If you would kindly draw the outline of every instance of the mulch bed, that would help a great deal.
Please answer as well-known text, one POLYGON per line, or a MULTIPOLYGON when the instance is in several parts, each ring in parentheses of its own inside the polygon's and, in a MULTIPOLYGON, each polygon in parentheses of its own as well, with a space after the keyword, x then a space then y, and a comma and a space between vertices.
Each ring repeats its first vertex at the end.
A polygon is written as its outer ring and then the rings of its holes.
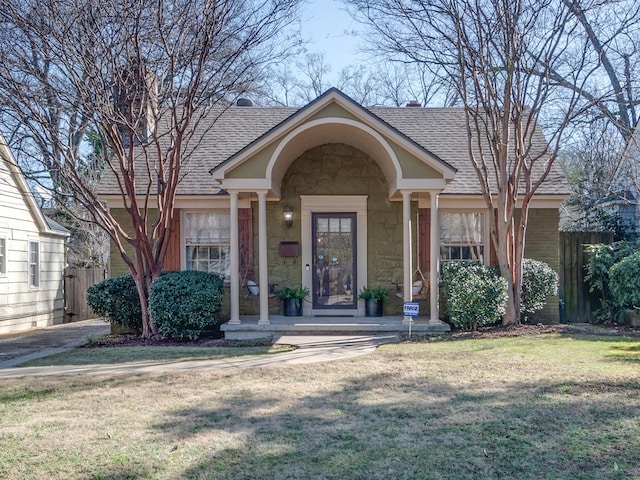
POLYGON ((447 339, 454 340, 458 340, 474 338, 497 338, 531 336, 542 334, 572 334, 587 335, 640 337, 640 330, 625 326, 616 326, 581 324, 573 324, 569 325, 563 324, 550 325, 540 324, 535 325, 521 324, 522 325, 500 326, 482 327, 475 331, 454 331, 442 336, 447 339))
MULTIPOLYGON (((568 334, 614 336, 640 337, 640 330, 624 326, 610 326, 582 324, 562 325, 526 325, 481 327, 476 331, 462 331, 458 330, 444 334, 436 339, 453 341, 458 340, 515 337, 530 336, 542 334, 568 334)), ((175 346, 204 348, 214 347, 261 346, 270 345, 269 339, 248 341, 226 340, 219 335, 213 336, 206 336, 197 340, 176 340, 159 337, 145 340, 138 335, 124 335, 107 335, 93 340, 82 348, 121 347, 154 346, 175 346)))
POLYGON ((145 339, 138 335, 126 334, 108 335, 94 339, 90 342, 84 345, 83 348, 120 347, 155 346, 169 346, 192 347, 204 348, 211 347, 259 346, 264 345, 270 345, 270 343, 263 340, 257 341, 242 341, 226 340, 220 336, 210 337, 206 336, 196 340, 177 340, 160 337, 145 339))

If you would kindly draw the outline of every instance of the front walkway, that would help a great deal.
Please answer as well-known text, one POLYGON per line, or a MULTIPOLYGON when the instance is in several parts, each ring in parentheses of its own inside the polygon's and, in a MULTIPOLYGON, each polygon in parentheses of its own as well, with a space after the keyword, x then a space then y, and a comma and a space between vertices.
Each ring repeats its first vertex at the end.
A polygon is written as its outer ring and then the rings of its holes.
POLYGON ((252 339, 283 335, 316 334, 320 335, 335 334, 351 335, 356 334, 401 334, 438 335, 450 331, 450 326, 439 320, 431 320, 426 317, 418 317, 409 325, 403 322, 403 316, 365 317, 324 317, 314 316, 288 317, 276 315, 269 317, 269 324, 259 324, 259 317, 242 317, 240 324, 225 323, 221 327, 226 339, 252 339))

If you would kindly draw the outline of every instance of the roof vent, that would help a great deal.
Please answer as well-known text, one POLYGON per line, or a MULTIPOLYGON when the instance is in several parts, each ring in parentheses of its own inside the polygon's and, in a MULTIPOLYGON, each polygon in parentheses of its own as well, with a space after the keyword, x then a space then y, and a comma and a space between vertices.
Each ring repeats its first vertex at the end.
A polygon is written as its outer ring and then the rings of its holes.
POLYGON ((242 107, 251 107, 254 105, 252 100, 245 98, 238 98, 236 104, 237 106, 242 107))
POLYGON ((410 100, 406 105, 406 107, 421 107, 421 103, 419 101, 415 100, 410 100))

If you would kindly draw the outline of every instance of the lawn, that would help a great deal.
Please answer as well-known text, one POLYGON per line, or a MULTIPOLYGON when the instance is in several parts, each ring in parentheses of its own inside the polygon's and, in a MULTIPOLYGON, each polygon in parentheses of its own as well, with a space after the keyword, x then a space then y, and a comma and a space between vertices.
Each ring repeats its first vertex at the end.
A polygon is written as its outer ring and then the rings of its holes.
POLYGON ((640 479, 640 343, 638 339, 586 336, 537 335, 528 337, 409 343, 384 346, 371 355, 330 363, 221 372, 215 371, 136 376, 30 377, 0 380, 0 478, 21 479, 481 479, 640 479))

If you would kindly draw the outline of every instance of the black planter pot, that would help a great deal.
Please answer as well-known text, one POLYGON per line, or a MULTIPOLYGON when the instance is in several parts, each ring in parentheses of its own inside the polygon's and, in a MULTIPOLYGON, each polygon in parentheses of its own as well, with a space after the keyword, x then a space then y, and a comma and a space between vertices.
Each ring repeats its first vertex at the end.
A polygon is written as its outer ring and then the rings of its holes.
POLYGON ((302 316, 302 301, 294 298, 283 299, 283 310, 284 316, 302 316))
POLYGON ((370 317, 383 317, 383 301, 378 301, 367 299, 365 301, 365 316, 370 317))

